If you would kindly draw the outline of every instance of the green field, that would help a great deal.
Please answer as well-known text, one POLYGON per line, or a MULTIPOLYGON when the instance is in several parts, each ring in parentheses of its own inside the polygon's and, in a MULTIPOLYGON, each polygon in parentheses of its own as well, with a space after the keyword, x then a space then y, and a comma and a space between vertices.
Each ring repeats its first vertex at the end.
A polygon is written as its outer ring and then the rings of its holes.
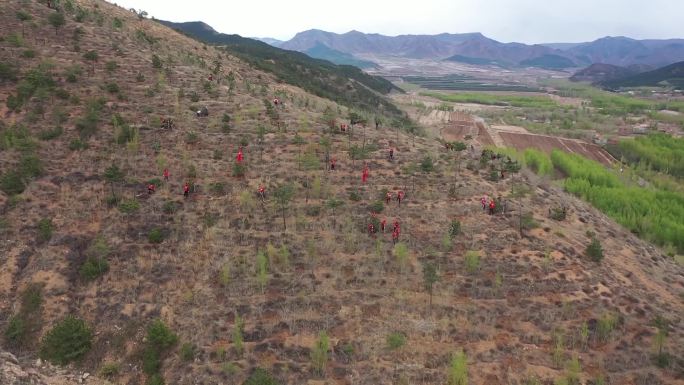
POLYGON ((508 83, 495 83, 483 81, 472 77, 460 75, 448 75, 446 76, 433 77, 413 76, 409 76, 403 77, 403 81, 412 83, 429 90, 446 91, 494 91, 517 92, 539 92, 538 88, 518 84, 508 83))
MULTIPOLYGON (((532 149, 521 151, 509 148, 495 148, 494 151, 517 160, 541 176, 550 176, 554 174, 563 179, 562 183, 566 191, 587 201, 632 232, 649 241, 663 247, 671 253, 684 254, 684 185, 681 180, 659 173, 644 174, 638 169, 629 167, 621 173, 616 170, 608 169, 596 162, 577 155, 554 150, 550 156, 540 151, 532 149), (641 176, 648 178, 650 184, 643 187, 637 182, 641 176), (663 178, 670 184, 666 186, 662 183, 663 178)), ((668 152, 661 147, 670 148, 666 145, 658 146, 659 141, 665 138, 656 137, 647 141, 657 150, 668 152)))
POLYGON ((469 103, 499 106, 509 106, 527 108, 553 108, 560 107, 555 101, 545 96, 529 96, 507 95, 480 93, 460 93, 448 94, 433 92, 423 92, 419 95, 431 97, 447 102, 462 103, 469 103))

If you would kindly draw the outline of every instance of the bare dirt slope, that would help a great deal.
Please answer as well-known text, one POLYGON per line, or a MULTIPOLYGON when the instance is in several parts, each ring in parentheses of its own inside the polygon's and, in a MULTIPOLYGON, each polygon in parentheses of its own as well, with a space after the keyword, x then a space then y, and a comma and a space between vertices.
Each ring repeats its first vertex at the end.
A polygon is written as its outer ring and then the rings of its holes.
MULTIPOLYGON (((3 194, 0 285, 0 328, 19 311, 22 293, 33 283, 42 286, 41 328, 18 352, 21 358, 35 360, 40 336, 67 313, 83 318, 96 332, 91 351, 69 371, 98 373, 105 364, 119 363, 118 373, 109 379, 116 384, 141 384, 148 379, 141 368, 145 326, 158 317, 179 335, 180 341, 163 359, 161 372, 167 384, 241 384, 257 366, 265 368, 283 384, 445 384, 452 353, 462 349, 468 357, 469 384, 527 384, 536 377, 546 384, 567 375, 567 364, 575 355, 580 360, 580 381, 591 384, 599 375, 613 384, 684 384, 683 271, 678 265, 595 210, 526 172, 494 183, 486 180, 487 168, 467 170, 434 139, 408 137, 393 127, 354 128, 351 135, 327 132, 322 116, 327 105, 335 112, 339 107, 281 83, 233 58, 106 3, 86 0, 77 2, 88 14, 80 24, 70 16, 58 33, 44 23, 51 10, 36 2, 9 1, 2 8, 0 34, 22 31, 15 14, 21 7, 32 14, 35 26, 27 25, 23 48, 0 42, 2 60, 17 62, 23 70, 49 59, 58 85, 71 95, 67 100, 47 98, 45 117, 36 112, 34 99, 20 112, 5 116, 5 130, 13 122, 25 123, 46 171, 17 196, 3 194), (382 199, 385 191, 406 191, 406 201, 385 205, 377 217, 400 221, 405 254, 393 248, 389 232, 368 236, 369 204, 382 199), (107 102, 86 150, 71 150, 68 145, 78 137, 76 123, 89 99, 102 95, 107 102), (109 272, 92 282, 78 274, 90 247, 99 236, 109 246, 109 272), (666 369, 652 363, 656 315, 670 321, 665 348, 673 358, 666 369), (310 353, 321 330, 331 338, 323 373, 314 372, 310 353), (140 131, 119 146, 112 118, 117 113, 140 131), (44 142, 34 137, 54 125, 55 109, 67 112, 61 136, 44 142), (421 267, 428 261, 439 267, 431 309, 421 267), (605 259, 599 265, 583 255, 592 231, 605 248, 605 259), (482 194, 500 198, 507 211, 490 217, 479 208, 482 194), (291 182, 296 192, 283 211, 273 191, 291 182), (125 181, 111 187, 103 175, 113 163, 125 171, 125 181), (164 167, 171 171, 170 182, 162 182, 154 195, 146 195, 145 182, 160 177, 164 167), (55 230, 48 240, 37 241, 38 221, 50 217, 55 230), (244 322, 244 353, 237 351, 233 331, 238 314, 244 322), (244 146, 246 171, 244 178, 233 177, 236 151, 244 146), (531 213, 540 226, 518 233, 519 212, 531 213), (548 209, 563 204, 570 208, 568 219, 558 222, 548 218, 548 209), (79 63, 84 69, 74 84, 62 79, 65 68, 79 63), (268 115, 263 100, 278 95, 286 104, 268 115), (138 211, 127 212, 111 200, 112 191, 130 205, 137 201, 138 211), (173 116, 177 127, 171 131, 156 128, 160 116, 173 116), (90 49, 100 53, 92 74, 82 56, 90 49), (519 200, 509 197, 514 184, 528 186, 531 192, 519 200), (217 60, 221 63, 220 84, 205 82, 217 60), (361 185, 362 161, 349 157, 368 158, 370 182, 361 185), (187 200, 181 195, 184 181, 194 181, 199 187, 187 200), (327 145, 338 166, 334 173, 324 168, 327 145), (405 344, 390 349, 387 340, 392 332, 404 336, 405 344), (453 220, 459 220, 463 231, 451 239, 445 237, 453 220), (197 119, 190 108, 208 105, 210 117, 197 119), (479 263, 465 264, 468 250, 480 252, 479 263), (434 161, 434 171, 420 171, 426 155, 434 161), (267 187, 265 203, 255 196, 260 183, 267 187), (267 251, 267 263, 260 269, 256 254, 267 251), (386 157, 388 147, 396 148, 397 159, 391 163, 386 157), (121 92, 108 93, 106 84, 116 82, 121 92), (75 52, 74 30, 84 30, 75 52), (152 66, 152 54, 162 59, 162 69, 152 66), (21 57, 26 48, 35 50, 36 58, 21 57), (117 61, 119 68, 108 73, 106 62, 117 61), (183 343, 194 348, 190 356, 181 352, 183 343), (153 243, 155 232, 162 235, 162 243, 153 243), (231 116, 224 130, 223 114, 231 116)), ((1 152, 1 170, 12 168, 22 153, 13 147, 1 152)), ((16 92, 17 83, 5 82, 0 95, 16 92)))

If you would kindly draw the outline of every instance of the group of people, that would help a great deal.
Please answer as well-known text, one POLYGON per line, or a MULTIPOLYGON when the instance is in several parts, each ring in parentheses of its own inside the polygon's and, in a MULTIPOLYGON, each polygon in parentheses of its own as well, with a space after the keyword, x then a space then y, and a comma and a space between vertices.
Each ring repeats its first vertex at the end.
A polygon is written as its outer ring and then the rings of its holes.
POLYGON ((481 198, 481 202, 482 210, 486 212, 488 211, 489 215, 494 215, 496 211, 496 203, 494 199, 495 198, 490 198, 489 201, 486 195, 481 198))
MULTIPOLYGON (((401 230, 399 221, 395 218, 393 224, 392 233, 392 237, 393 243, 399 242, 398 241, 401 230)), ((374 223, 377 217, 377 213, 373 213, 371 216, 372 220, 368 225, 368 233, 372 236, 377 233, 378 229, 376 227, 374 223)), ((386 231, 387 219, 383 218, 380 222, 380 231, 384 234, 386 231)))
MULTIPOLYGON (((398 205, 401 205, 401 202, 404 198, 404 192, 401 190, 397 192, 396 199, 398 203, 398 205)), ((386 194, 385 198, 386 204, 389 204, 391 201, 393 197, 393 195, 391 191, 388 191, 386 194)))

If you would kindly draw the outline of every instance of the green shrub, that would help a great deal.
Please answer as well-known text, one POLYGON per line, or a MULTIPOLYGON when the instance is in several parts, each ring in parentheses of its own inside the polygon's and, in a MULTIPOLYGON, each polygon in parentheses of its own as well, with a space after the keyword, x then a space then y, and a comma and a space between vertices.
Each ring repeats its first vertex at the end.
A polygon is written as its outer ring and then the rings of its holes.
POLYGON ((153 54, 152 58, 152 62, 153 68, 157 69, 161 69, 163 67, 163 63, 161 59, 155 54, 153 54))
POLYGON ((128 200, 123 200, 119 205, 118 207, 121 212, 127 214, 131 214, 138 211, 140 207, 140 205, 138 201, 134 199, 126 199, 128 200))
POLYGON ((119 29, 123 27, 123 22, 120 18, 116 17, 115 17, 112 22, 112 26, 117 29, 119 29))
POLYGON ((176 344, 178 337, 160 320, 155 320, 148 326, 147 331, 147 343, 151 346, 159 350, 164 350, 169 348, 176 344))
POLYGON ((406 343, 406 338, 402 333, 396 332, 394 332, 387 335, 386 340, 387 347, 391 350, 395 350, 400 348, 404 346, 406 343))
POLYGON ((593 261, 596 262, 601 262, 604 256, 602 247, 600 242, 597 238, 593 237, 590 243, 587 247, 585 251, 585 255, 593 261))
POLYGON ((182 360, 188 362, 192 361, 195 357, 195 349, 193 345, 189 343, 185 343, 181 346, 179 354, 181 359, 182 360))
POLYGON ((325 331, 320 331, 319 337, 314 346, 311 352, 311 359, 314 371, 320 375, 323 375, 328 362, 329 339, 325 331))
POLYGON ((460 351, 453 355, 449 368, 447 379, 447 385, 468 385, 468 370, 467 357, 463 351, 460 351))
POLYGON ((305 213, 307 216, 316 217, 320 215, 321 211, 321 206, 317 205, 311 205, 313 206, 309 206, 305 207, 305 213))
POLYGON ((449 234, 452 238, 460 234, 461 232, 461 225, 460 221, 456 220, 452 220, 452 221, 449 228, 449 234))
POLYGON ((529 212, 524 214, 523 214, 521 218, 521 222, 522 228, 526 230, 530 230, 536 228, 540 226, 539 222, 536 221, 533 216, 533 213, 529 212))
POLYGON ((147 381, 146 380, 146 385, 165 385, 165 382, 163 378, 160 374, 156 373, 149 377, 147 381))
POLYGON ((67 82, 73 83, 77 82, 78 78, 82 73, 82 68, 78 65, 72 65, 72 66, 66 68, 64 75, 66 79, 67 82))
POLYGON ((39 221, 37 225, 37 229, 38 233, 37 238, 38 242, 48 242, 52 237, 54 230, 54 226, 51 219, 45 218, 39 221))
POLYGON ((384 209, 384 205, 382 201, 376 201, 374 202, 369 204, 368 207, 368 211, 370 211, 372 213, 381 213, 384 209))
POLYGON ((42 358, 58 365, 65 365, 73 361, 80 360, 91 348, 93 334, 91 330, 84 321, 73 316, 69 315, 58 323, 44 336, 42 341, 39 355, 42 358))
POLYGON ((97 52, 93 50, 90 50, 83 54, 83 58, 86 60, 91 61, 97 61, 99 58, 99 56, 97 52))
POLYGON ((105 85, 105 89, 110 93, 119 93, 120 91, 120 89, 117 83, 111 82, 113 83, 108 83, 105 85))
POLYGON ((44 172, 42 162, 37 156, 25 154, 21 158, 18 167, 19 167, 19 171, 24 178, 32 178, 42 176, 44 172))
POLYGON ((116 71, 119 67, 117 63, 114 61, 107 61, 105 65, 105 68, 108 73, 111 74, 116 71))
POLYGON ((64 25, 66 22, 65 18, 63 13, 59 12, 54 12, 49 14, 48 19, 48 23, 56 29, 56 30, 64 25))
POLYGON ((120 364, 116 362, 110 362, 112 363, 107 363, 103 364, 99 371, 99 374, 103 377, 112 379, 110 378, 117 376, 119 373, 120 368, 120 364))
POLYGON ((216 195, 221 195, 225 194, 226 190, 226 188, 225 190, 226 184, 223 182, 212 182, 214 183, 210 183, 208 187, 210 192, 216 195))
POLYGON ((74 139, 70 141, 69 145, 69 149, 73 151, 78 151, 83 150, 88 148, 88 146, 86 142, 84 142, 80 139, 74 139))
POLYGON ((88 281, 92 281, 105 274, 109 269, 109 265, 106 259, 103 258, 89 257, 81 266, 79 270, 80 275, 83 279, 88 281))
POLYGON ((597 338, 602 342, 607 342, 612 334, 613 331, 617 325, 617 318, 610 313, 606 313, 601 316, 598 320, 597 327, 597 338))
POLYGON ((151 347, 147 347, 143 352, 143 372, 149 375, 151 375, 158 372, 161 366, 161 363, 159 351, 156 349, 151 347))
POLYGON ((480 263, 480 252, 471 250, 466 252, 464 259, 465 266, 468 273, 475 273, 479 269, 480 263))
POLYGON ((433 159, 429 156, 425 156, 421 162, 420 167, 423 172, 428 173, 434 171, 434 166, 433 159))
POLYGON ((186 133, 185 138, 185 142, 188 144, 194 144, 198 142, 199 141, 199 137, 197 133, 193 131, 190 131, 186 133))
POLYGON ((235 350, 238 356, 242 356, 244 349, 244 339, 243 334, 244 322, 239 315, 236 315, 234 322, 232 333, 231 338, 232 336, 232 343, 235 350))
POLYGON ((246 166, 242 163, 237 163, 237 162, 233 164, 233 176, 236 177, 242 177, 245 175, 246 171, 246 166))
POLYGON ((4 337, 6 342, 8 346, 15 347, 21 346, 25 341, 27 332, 27 328, 24 319, 21 315, 17 315, 10 317, 6 328, 4 332, 4 337))
POLYGON ((175 202, 173 201, 167 201, 163 204, 162 209, 162 211, 166 214, 173 214, 176 210, 177 206, 175 202))
POLYGON ((15 64, 3 62, 0 61, 0 83, 7 81, 17 81, 17 76, 19 72, 15 64))
POLYGON ((564 207, 552 207, 550 210, 550 218, 557 221, 564 221, 567 217, 567 209, 564 207))
POLYGON ((60 126, 58 126, 53 129, 49 129, 40 131, 37 136, 40 140, 47 141, 55 139, 62 135, 64 129, 60 126))
POLYGON ((148 242, 158 244, 163 242, 164 238, 165 238, 162 229, 158 228, 153 228, 148 234, 148 242))
POLYGON ((35 58, 36 54, 37 53, 33 50, 31 50, 30 49, 22 52, 22 57, 25 58, 32 59, 30 58, 35 58))
POLYGON ((243 384, 244 385, 280 385, 266 370, 260 368, 256 368, 243 384))
POLYGON ((10 170, 0 175, 0 189, 8 195, 12 195, 21 194, 25 190, 26 186, 20 174, 14 170, 10 170))

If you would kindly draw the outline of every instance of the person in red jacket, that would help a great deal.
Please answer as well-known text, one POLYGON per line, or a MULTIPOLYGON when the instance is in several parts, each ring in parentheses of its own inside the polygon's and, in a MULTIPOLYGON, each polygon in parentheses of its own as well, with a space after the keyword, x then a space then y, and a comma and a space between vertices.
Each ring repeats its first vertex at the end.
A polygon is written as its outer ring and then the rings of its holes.
POLYGON ((495 203, 494 199, 491 199, 489 203, 489 214, 492 215, 495 213, 496 204, 495 203))
POLYGON ((148 191, 148 194, 153 194, 155 191, 155 185, 151 183, 150 184, 149 183, 147 187, 148 191))
POLYGON ((190 188, 189 183, 186 182, 184 185, 183 189, 184 193, 184 197, 187 198, 189 195, 189 190, 190 188))
POLYGON ((240 147, 236 157, 236 161, 239 163, 241 163, 243 161, 244 157, 242 147, 240 147))
POLYGON ((369 235, 373 235, 375 232, 375 225, 374 227, 373 223, 369 223, 368 225, 368 229, 369 235))
POLYGON ((386 194, 386 204, 389 204, 392 198, 392 193, 388 191, 386 194))
POLYGON ((404 193, 401 189, 397 194, 397 199, 399 207, 400 206, 402 201, 404 197, 404 193))
POLYGON ((398 241, 399 237, 399 232, 398 230, 394 230, 392 234, 393 245, 394 243, 395 245, 398 241))
POLYGON ((262 201, 265 201, 265 187, 262 185, 260 185, 258 189, 258 194, 262 201))
POLYGON ((170 174, 169 170, 165 168, 163 172, 163 176, 165 181, 168 181, 169 180, 170 174))
POLYGON ((369 176, 369 168, 367 163, 366 163, 363 170, 362 175, 362 183, 366 183, 369 176))
POLYGON ((385 232, 386 224, 387 220, 385 217, 381 222, 381 230, 384 234, 385 232))
POLYGON ((398 220, 396 218, 393 224, 393 231, 396 231, 400 229, 400 225, 398 220))

